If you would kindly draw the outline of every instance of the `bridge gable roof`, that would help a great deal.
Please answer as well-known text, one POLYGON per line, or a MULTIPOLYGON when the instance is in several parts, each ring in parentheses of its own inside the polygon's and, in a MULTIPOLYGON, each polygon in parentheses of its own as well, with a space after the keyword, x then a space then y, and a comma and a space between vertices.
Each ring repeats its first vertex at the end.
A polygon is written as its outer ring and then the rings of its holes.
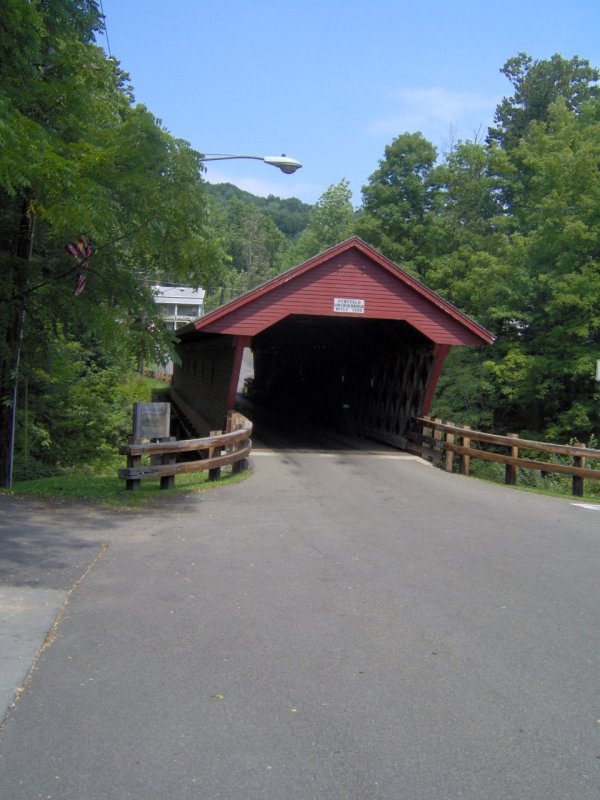
POLYGON ((485 345, 495 341, 492 334, 422 283, 357 237, 352 237, 295 267, 178 330, 178 336, 186 341, 202 334, 223 334, 252 337, 287 317, 295 314, 336 317, 356 317, 374 319, 404 320, 436 344, 461 345, 485 345), (339 301, 357 301, 352 304, 339 301))

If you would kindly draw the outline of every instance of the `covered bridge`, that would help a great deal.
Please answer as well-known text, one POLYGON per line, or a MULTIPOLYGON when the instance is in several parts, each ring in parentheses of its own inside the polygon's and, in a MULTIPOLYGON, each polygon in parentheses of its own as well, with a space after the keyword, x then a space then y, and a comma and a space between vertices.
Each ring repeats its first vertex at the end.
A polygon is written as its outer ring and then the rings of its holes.
POLYGON ((298 413, 324 426, 341 429, 403 448, 409 417, 428 413, 444 359, 453 345, 490 345, 495 337, 442 298, 357 237, 352 237, 178 330, 180 366, 175 366, 172 397, 200 436, 223 425, 227 410, 234 408, 244 349, 250 347, 254 355, 253 394, 262 405, 289 410, 291 420, 298 413))

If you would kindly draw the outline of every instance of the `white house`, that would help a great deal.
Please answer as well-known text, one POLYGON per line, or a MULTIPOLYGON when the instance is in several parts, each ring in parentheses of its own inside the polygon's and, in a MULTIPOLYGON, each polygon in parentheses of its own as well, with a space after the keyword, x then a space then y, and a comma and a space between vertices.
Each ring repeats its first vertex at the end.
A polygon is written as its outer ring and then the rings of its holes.
MULTIPOLYGON (((152 286, 155 295, 154 300, 161 310, 167 330, 175 331, 179 328, 197 319, 203 315, 205 290, 201 288, 196 289, 186 286, 166 284, 152 286)), ((156 378, 169 380, 173 373, 173 364, 171 360, 164 364, 158 365, 153 368, 153 373, 156 378)))
POLYGON ((160 306, 165 320, 165 325, 168 330, 176 330, 180 327, 199 318, 203 313, 205 290, 201 288, 195 289, 191 287, 166 284, 152 286, 155 293, 155 303, 160 306))

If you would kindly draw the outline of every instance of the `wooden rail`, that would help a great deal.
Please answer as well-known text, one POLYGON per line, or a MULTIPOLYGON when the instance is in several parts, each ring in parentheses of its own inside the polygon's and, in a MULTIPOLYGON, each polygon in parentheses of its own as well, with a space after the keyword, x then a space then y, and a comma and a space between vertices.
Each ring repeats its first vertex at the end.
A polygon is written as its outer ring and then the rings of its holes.
POLYGON ((119 478, 126 480, 126 489, 132 491, 139 489, 142 479, 160 477, 160 489, 174 487, 175 475, 200 471, 209 471, 209 481, 219 478, 221 467, 232 464, 232 472, 238 472, 245 468, 247 458, 251 451, 251 444, 252 423, 245 417, 237 412, 229 411, 227 418, 226 432, 216 431, 207 437, 183 440, 167 440, 150 443, 122 445, 119 449, 120 454, 127 456, 127 467, 118 470, 119 478), (200 458, 177 462, 177 456, 189 452, 199 452, 200 458), (161 462, 142 465, 142 456, 149 456, 161 462))
POLYGON ((589 448, 582 444, 562 445, 522 439, 515 433, 499 435, 472 430, 469 426, 459 427, 450 422, 444 423, 439 418, 419 417, 412 420, 412 427, 406 449, 423 457, 448 471, 453 471, 455 456, 459 457, 459 472, 468 476, 470 469, 470 459, 474 458, 505 464, 505 484, 516 485, 519 469, 531 469, 546 473, 555 473, 572 477, 572 494, 579 497, 583 496, 585 478, 600 480, 600 469, 586 468, 586 460, 600 460, 600 450, 589 448), (522 450, 555 455, 571 459, 571 464, 545 461, 519 455, 522 450), (506 452, 501 452, 473 447, 473 443, 490 445, 506 452))

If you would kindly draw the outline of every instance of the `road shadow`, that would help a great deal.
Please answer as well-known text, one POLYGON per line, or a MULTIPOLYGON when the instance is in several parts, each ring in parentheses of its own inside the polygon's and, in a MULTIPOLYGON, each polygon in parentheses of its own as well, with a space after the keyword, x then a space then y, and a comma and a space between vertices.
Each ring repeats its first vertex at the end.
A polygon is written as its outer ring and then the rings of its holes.
POLYGON ((68 589, 82 574, 105 544, 109 543, 118 531, 118 516, 100 510, 67 504, 47 502, 9 495, 0 495, 0 584, 5 585, 61 589, 68 589))
POLYGON ((372 451, 396 453, 402 452, 388 445, 356 435, 350 430, 344 430, 340 427, 321 425, 309 414, 305 414, 299 409, 290 410, 261 405, 249 399, 244 394, 237 394, 236 408, 253 422, 252 437, 255 449, 265 448, 277 451, 338 452, 372 451))

